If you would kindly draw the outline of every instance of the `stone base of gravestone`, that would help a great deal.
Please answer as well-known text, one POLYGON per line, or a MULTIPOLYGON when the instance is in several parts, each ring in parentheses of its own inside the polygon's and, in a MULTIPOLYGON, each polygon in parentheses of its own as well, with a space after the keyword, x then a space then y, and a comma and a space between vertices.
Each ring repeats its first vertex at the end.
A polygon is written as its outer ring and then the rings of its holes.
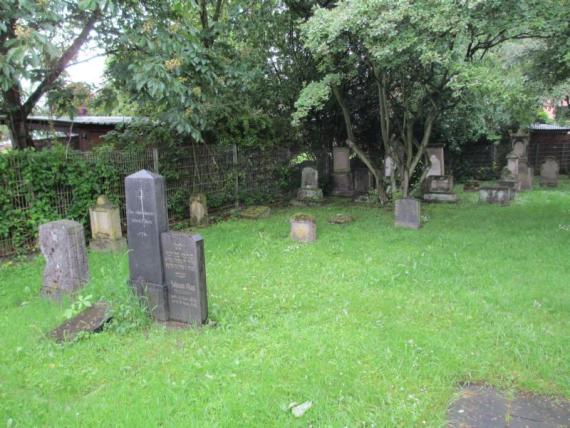
POLYGON ((208 311, 205 264, 204 249, 204 241, 200 235, 194 235, 178 232, 166 232, 161 235, 165 273, 165 281, 168 288, 169 310, 169 320, 197 325, 201 325, 205 323, 208 317, 208 311))
POLYGON ((506 187, 484 187, 479 189, 479 200, 486 203, 502 205, 508 205, 513 198, 514 193, 510 188, 506 187))
POLYGON ((61 220, 44 224, 39 227, 39 237, 40 249, 46 260, 43 277, 42 295, 58 300, 65 294, 69 294, 82 287, 89 280, 89 273, 84 232, 83 227, 80 223, 69 220, 61 220))
POLYGON ((157 284, 141 281, 128 281, 136 296, 138 296, 147 308, 152 318, 158 321, 166 321, 169 319, 168 292, 166 285, 162 284, 157 284))
POLYGON ((250 219, 254 219, 266 218, 270 216, 271 212, 270 207, 264 206, 253 206, 246 208, 239 212, 239 216, 242 218, 250 219))
POLYGON ((353 180, 354 184, 353 188, 355 194, 367 194, 373 187, 373 180, 372 175, 367 168, 356 168, 353 174, 353 180))
POLYGON ((72 341, 82 333, 94 333, 102 331, 105 324, 111 320, 111 316, 108 303, 103 302, 99 302, 88 308, 76 316, 66 321, 61 325, 52 331, 50 335, 56 342, 61 343, 68 341, 72 341))
POLYGON ((290 220, 291 229, 290 230, 290 236, 292 240, 300 242, 314 242, 317 238, 317 228, 315 220, 312 216, 304 214, 295 214, 290 220))
POLYGON ((509 190, 509 200, 513 200, 515 197, 517 192, 520 191, 520 183, 519 181, 507 180, 499 180, 496 185, 500 188, 508 188, 509 190))
POLYGON ((425 193, 423 196, 423 200, 427 202, 455 203, 458 202, 458 198, 456 194, 454 193, 425 193))
POLYGON ((399 227, 415 229, 419 229, 421 225, 420 208, 420 201, 414 198, 405 198, 396 200, 395 205, 395 226, 399 227))
POLYGON ((322 189, 316 188, 317 189, 309 188, 300 188, 297 193, 297 200, 305 202, 320 202, 323 198, 323 194, 322 189))
POLYGON ((479 181, 473 180, 469 180, 464 183, 463 190, 465 192, 478 192, 480 188, 480 184, 479 181))
POLYGON ((190 201, 190 222, 191 226, 207 226, 209 221, 208 216, 206 194, 199 194, 191 196, 190 201))
POLYGON ((351 223, 354 221, 354 217, 350 215, 344 214, 336 214, 335 216, 331 217, 328 219, 328 223, 333 224, 337 224, 342 225, 351 223))
POLYGON ((332 194, 336 196, 352 197, 353 193, 352 173, 348 172, 334 172, 332 177, 333 179, 333 187, 332 194))
POLYGON ((126 238, 122 237, 116 239, 100 238, 92 239, 89 244, 90 249, 97 252, 115 251, 119 251, 123 250, 127 248, 127 243, 126 238))

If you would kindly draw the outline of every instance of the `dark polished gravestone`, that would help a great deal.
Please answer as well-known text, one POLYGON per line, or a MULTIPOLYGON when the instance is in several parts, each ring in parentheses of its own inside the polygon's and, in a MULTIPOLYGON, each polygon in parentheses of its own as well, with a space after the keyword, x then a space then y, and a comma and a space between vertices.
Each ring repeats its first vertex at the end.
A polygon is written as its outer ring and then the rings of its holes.
POLYGON ((127 232, 129 255, 130 284, 138 296, 147 299, 152 316, 159 321, 168 321, 168 303, 167 290, 164 284, 164 274, 160 239, 162 233, 168 231, 168 221, 165 192, 165 181, 163 177, 146 170, 142 170, 125 178, 126 211, 127 219, 127 232))
POLYGON ((570 426, 570 402, 562 399, 545 397, 526 393, 520 394, 511 400, 491 386, 479 385, 467 385, 461 389, 459 398, 451 404, 447 414, 449 428, 461 428, 465 427, 476 428, 557 428, 570 426))
POLYGON ((421 224, 420 209, 420 201, 414 198, 404 198, 396 200, 395 205, 395 226, 414 229, 419 229, 421 224))
POLYGON ((56 342, 61 343, 68 341, 72 341, 81 333, 95 333, 103 330, 104 325, 111 320, 111 317, 108 304, 104 302, 99 302, 88 308, 76 316, 68 320, 51 332, 50 335, 56 342))
POLYGON ((61 220, 42 224, 39 228, 39 237, 40 249, 46 260, 43 276, 43 286, 41 292, 43 296, 59 300, 65 294, 69 294, 82 287, 89 279, 89 274, 86 245, 83 227, 80 223, 69 220, 61 220))
POLYGON ((206 322, 208 315, 207 293, 206 282, 204 248, 204 239, 199 235, 194 235, 178 232, 164 232, 161 236, 166 285, 168 289, 170 320, 186 323, 201 325, 206 322))

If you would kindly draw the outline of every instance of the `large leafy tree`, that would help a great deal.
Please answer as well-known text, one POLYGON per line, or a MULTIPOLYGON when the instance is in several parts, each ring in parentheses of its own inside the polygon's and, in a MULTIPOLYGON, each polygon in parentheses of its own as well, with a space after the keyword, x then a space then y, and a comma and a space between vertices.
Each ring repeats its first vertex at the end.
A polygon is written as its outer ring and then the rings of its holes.
POLYGON ((354 115, 350 108, 350 99, 358 90, 368 90, 367 86, 355 87, 353 83, 356 76, 363 73, 374 82, 379 124, 378 139, 385 153, 396 159, 399 187, 403 197, 409 194, 414 176, 420 183, 427 172, 425 153, 435 127, 467 98, 483 86, 486 77, 489 53, 505 42, 536 37, 545 38, 552 36, 561 20, 568 16, 568 12, 558 0, 545 1, 529 0, 472 1, 464 0, 354 0, 339 2, 335 9, 317 9, 314 15, 303 27, 306 46, 318 60, 322 78, 306 86, 297 103, 296 120, 307 116, 332 96, 336 99, 343 112, 348 143, 370 168, 380 182, 381 178, 373 161, 360 149, 354 133, 354 115))
POLYGON ((115 6, 112 2, 101 0, 73 1, 57 0, 34 1, 30 0, 4 0, 0 6, 0 110, 6 117, 6 121, 10 131, 14 148, 21 149, 31 146, 31 136, 26 124, 26 119, 44 95, 55 87, 68 65, 73 62, 81 48, 96 30, 100 33, 108 31, 102 27, 108 25, 109 16, 114 15, 115 6))

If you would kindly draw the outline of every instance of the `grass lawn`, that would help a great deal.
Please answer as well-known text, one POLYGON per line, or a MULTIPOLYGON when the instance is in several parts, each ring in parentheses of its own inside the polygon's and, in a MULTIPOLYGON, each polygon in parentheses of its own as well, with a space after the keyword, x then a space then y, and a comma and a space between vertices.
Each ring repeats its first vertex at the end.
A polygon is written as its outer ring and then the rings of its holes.
POLYGON ((305 245, 290 242, 288 218, 299 209, 275 210, 271 217, 259 221, 232 220, 201 230, 205 239, 210 316, 215 324, 201 329, 168 330, 158 325, 139 325, 142 318, 126 286, 128 271, 126 254, 89 254, 92 281, 80 294, 108 300, 115 304, 118 322, 109 330, 61 347, 43 336, 62 321, 70 302, 60 305, 39 298, 43 259, 0 266, 0 426, 178 426, 191 427, 312 426, 443 426, 446 410, 461 381, 486 382, 508 391, 526 390, 570 398, 570 183, 566 181, 559 189, 524 192, 510 208, 477 204, 477 194, 460 194, 460 204, 422 206, 427 222, 419 231, 394 229, 391 211, 340 202, 305 210, 318 219, 318 242, 305 245), (286 410, 290 402, 313 401, 313 406, 302 418, 296 419, 286 410), (356 216, 356 222, 345 226, 327 224, 327 218, 340 211, 356 216))

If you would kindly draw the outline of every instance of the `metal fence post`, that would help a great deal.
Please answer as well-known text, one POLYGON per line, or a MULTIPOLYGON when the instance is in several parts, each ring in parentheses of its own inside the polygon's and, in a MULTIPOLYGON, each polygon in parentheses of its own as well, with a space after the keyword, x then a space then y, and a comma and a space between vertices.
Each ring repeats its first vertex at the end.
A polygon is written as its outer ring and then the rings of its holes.
POLYGON ((233 143, 232 147, 233 151, 233 164, 235 179, 235 207, 239 209, 239 175, 238 160, 238 156, 237 145, 233 143))
POLYGON ((158 150, 157 148, 153 148, 152 150, 153 164, 154 173, 158 174, 159 172, 159 159, 158 150))

